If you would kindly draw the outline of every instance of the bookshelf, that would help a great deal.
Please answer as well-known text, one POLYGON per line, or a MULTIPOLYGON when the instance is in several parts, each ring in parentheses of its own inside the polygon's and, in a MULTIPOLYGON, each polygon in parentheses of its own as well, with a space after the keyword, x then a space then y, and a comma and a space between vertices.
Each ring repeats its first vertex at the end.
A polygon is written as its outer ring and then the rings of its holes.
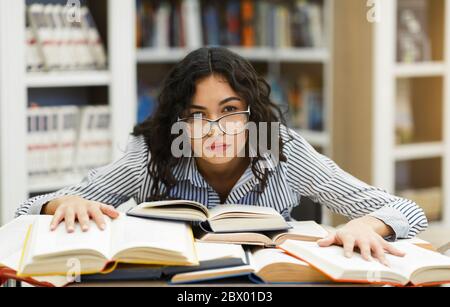
POLYGON ((135 30, 135 13, 133 1, 111 0, 80 1, 90 7, 95 17, 99 17, 99 28, 106 45, 108 60, 108 69, 100 71, 40 72, 27 72, 25 58, 25 10, 27 4, 36 3, 66 4, 66 1, 54 0, 24 0, 8 1, 0 0, 0 42, 2 47, 0 51, 0 120, 1 124, 0 139, 0 224, 5 223, 13 218, 15 210, 20 202, 28 198, 30 194, 38 194, 56 190, 69 185, 79 182, 81 178, 75 175, 67 180, 31 185, 27 184, 26 127, 26 118, 29 96, 36 91, 51 91, 55 89, 67 92, 69 96, 73 91, 82 90, 87 91, 94 96, 104 97, 111 109, 112 119, 113 159, 122 155, 129 135, 136 121, 136 94, 134 90, 136 84, 134 36, 135 30))
POLYGON ((396 39, 401 38, 398 19, 401 0, 378 0, 379 22, 368 22, 366 15, 369 9, 364 1, 350 0, 341 4, 335 11, 335 86, 334 93, 335 101, 334 114, 335 148, 340 145, 334 157, 339 164, 358 177, 397 194, 417 198, 432 223, 450 225, 450 78, 450 2, 446 0, 426 1, 428 9, 423 11, 426 16, 427 39, 431 48, 430 56, 419 61, 402 62, 397 55, 399 46, 396 39), (399 120, 405 114, 399 106, 406 96, 411 109, 409 119, 413 122, 412 135, 408 140, 399 141, 397 132, 399 120), (354 144, 365 144, 370 139, 369 146, 362 148, 354 144), (350 27, 357 27, 360 31, 350 31, 350 27), (405 83, 408 86, 404 97, 405 83))

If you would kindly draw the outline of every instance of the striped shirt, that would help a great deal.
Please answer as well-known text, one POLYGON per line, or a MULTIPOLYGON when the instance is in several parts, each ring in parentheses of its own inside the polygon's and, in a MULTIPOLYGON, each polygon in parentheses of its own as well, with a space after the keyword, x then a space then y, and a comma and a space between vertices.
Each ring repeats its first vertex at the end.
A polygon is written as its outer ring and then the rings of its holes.
MULTIPOLYGON (((427 219, 422 209, 413 201, 392 195, 384 190, 368 185, 341 169, 335 162, 318 152, 300 135, 294 131, 282 126, 281 135, 284 143, 283 152, 288 161, 278 163, 270 169, 266 188, 262 190, 259 182, 249 166, 228 195, 225 204, 239 204, 272 207, 289 220, 291 210, 300 204, 300 198, 304 196, 326 207, 334 212, 352 219, 368 215, 372 216, 382 221, 393 229, 394 235, 386 239, 411 238, 428 226, 427 219)), ((40 214, 43 205, 56 198, 67 195, 76 195, 86 199, 100 202, 117 207, 133 198, 139 203, 144 202, 150 195, 152 179, 148 171, 150 156, 149 149, 143 137, 130 136, 129 144, 122 158, 112 164, 90 171, 81 183, 65 188, 53 193, 37 196, 22 203, 16 212, 16 216, 27 214, 40 214)), ((198 201, 211 208, 221 204, 219 194, 207 183, 198 170, 194 158, 182 158, 173 171, 177 183, 170 191, 170 198, 198 201)))

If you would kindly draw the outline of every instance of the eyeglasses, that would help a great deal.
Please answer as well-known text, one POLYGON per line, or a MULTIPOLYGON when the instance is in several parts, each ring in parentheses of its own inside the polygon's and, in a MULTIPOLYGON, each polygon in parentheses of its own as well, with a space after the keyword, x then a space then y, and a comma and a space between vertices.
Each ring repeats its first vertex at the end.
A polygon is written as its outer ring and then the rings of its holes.
POLYGON ((186 123, 187 132, 190 138, 195 139, 201 139, 207 136, 211 131, 213 125, 217 125, 221 131, 225 134, 230 135, 236 135, 241 133, 245 131, 250 115, 250 106, 247 111, 237 112, 232 113, 222 116, 215 120, 206 119, 201 116, 193 116, 186 118, 178 118, 178 122, 186 123))

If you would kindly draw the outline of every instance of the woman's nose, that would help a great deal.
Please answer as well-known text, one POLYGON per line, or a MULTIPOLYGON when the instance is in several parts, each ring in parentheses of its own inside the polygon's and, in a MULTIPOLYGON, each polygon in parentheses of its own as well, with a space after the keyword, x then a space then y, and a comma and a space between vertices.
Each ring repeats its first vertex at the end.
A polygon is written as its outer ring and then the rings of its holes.
POLYGON ((216 136, 223 134, 220 128, 218 123, 216 122, 215 122, 211 124, 211 126, 210 130, 208 134, 209 137, 216 136))

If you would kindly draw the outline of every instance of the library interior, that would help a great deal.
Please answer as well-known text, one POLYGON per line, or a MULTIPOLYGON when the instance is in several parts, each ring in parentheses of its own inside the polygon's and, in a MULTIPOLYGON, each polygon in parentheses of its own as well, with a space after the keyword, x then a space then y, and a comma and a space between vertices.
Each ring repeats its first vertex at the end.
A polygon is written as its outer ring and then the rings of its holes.
MULTIPOLYGON (((373 283, 383 285, 450 285, 450 0, 0 0, 0 285, 66 286, 116 281, 138 284, 243 283, 373 283), (236 207, 213 209, 206 199, 177 191, 177 200, 165 203, 149 201, 143 204, 142 191, 150 191, 150 180, 144 179, 146 165, 139 171, 107 178, 123 167, 132 168, 141 160, 124 166, 125 153, 135 126, 157 127, 158 118, 171 118, 163 114, 153 115, 169 108, 159 108, 171 93, 160 94, 170 86, 169 75, 195 52, 207 46, 211 70, 217 48, 240 64, 244 59, 270 87, 270 100, 282 112, 285 122, 282 124, 299 137, 285 147, 303 155, 311 154, 312 178, 306 180, 310 156, 297 157, 298 178, 282 167, 297 163, 280 162, 280 176, 294 176, 278 181, 270 177, 267 188, 277 202, 298 201, 298 206, 275 204, 266 210, 245 209, 253 201, 264 204, 251 196, 232 194, 236 207), (387 195, 386 209, 375 217, 386 216, 381 219, 399 240, 385 240, 407 254, 409 266, 403 275, 380 264, 340 258, 341 246, 319 248, 314 241, 327 238, 354 218, 381 208, 377 202, 387 195), (104 203, 99 207, 105 213, 107 231, 99 231, 94 220, 87 234, 76 227, 73 235, 48 229, 53 217, 50 210, 50 199, 83 190, 83 198, 104 203), (333 194, 331 183, 313 187, 338 167, 337 177, 327 181, 342 180, 362 193, 333 194), (82 265, 81 282, 69 280, 64 272, 67 258, 77 256, 82 265), (114 205, 121 217, 109 220, 102 206, 114 205), (139 192, 121 193, 128 181, 139 182, 139 192), (379 271, 379 281, 373 282, 361 272, 379 271), (236 222, 252 215, 268 223, 236 222), (184 213, 191 223, 177 223, 172 221, 184 213), (441 271, 424 274, 425 268, 440 265, 441 271), (197 236, 196 222, 201 222, 201 235, 197 236), (98 200, 102 188, 108 195, 98 200), (323 191, 316 198, 310 190, 323 191), (354 202, 339 210, 338 204, 354 202), (106 263, 116 262, 108 272, 106 263)), ((386 255, 393 267, 400 262, 396 256, 386 255)), ((230 193, 248 183, 239 181, 230 193)), ((220 120, 214 123, 226 134, 220 120)))

